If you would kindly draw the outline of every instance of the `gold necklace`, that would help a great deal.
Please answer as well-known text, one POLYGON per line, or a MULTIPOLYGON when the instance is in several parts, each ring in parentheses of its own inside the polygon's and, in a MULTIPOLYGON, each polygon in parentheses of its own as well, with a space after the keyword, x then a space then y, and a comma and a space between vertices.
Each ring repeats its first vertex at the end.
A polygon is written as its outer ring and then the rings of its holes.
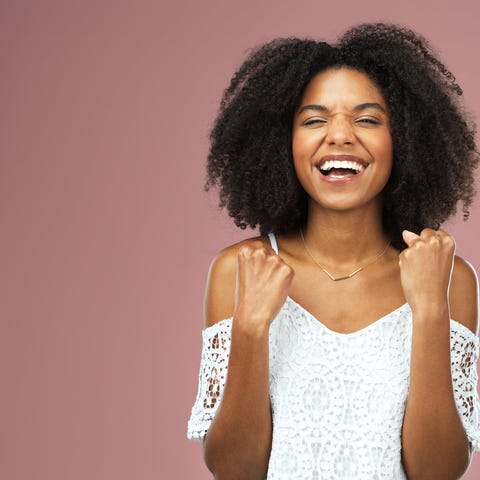
POLYGON ((367 267, 375 262, 385 254, 391 242, 390 240, 385 247, 380 254, 379 254, 369 262, 347 275, 336 277, 329 272, 322 266, 309 249, 306 244, 301 227, 300 229, 300 233, 303 244, 306 250, 309 255, 313 260, 330 279, 334 281, 338 281, 348 279, 352 277, 367 267))

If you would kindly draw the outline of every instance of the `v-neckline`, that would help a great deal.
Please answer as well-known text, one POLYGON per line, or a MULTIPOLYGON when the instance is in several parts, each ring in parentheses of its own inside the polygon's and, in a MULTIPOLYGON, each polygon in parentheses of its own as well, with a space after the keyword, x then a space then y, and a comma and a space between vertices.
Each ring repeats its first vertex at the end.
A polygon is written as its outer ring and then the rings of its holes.
POLYGON ((306 315, 313 323, 317 324, 319 328, 321 328, 331 334, 344 337, 349 337, 357 335, 369 330, 373 328, 377 325, 381 323, 396 313, 400 312, 406 309, 411 310, 408 301, 398 307, 365 326, 357 330, 348 333, 344 333, 333 330, 328 327, 309 311, 300 304, 294 300, 289 296, 287 296, 286 301, 291 303, 295 307, 306 315))

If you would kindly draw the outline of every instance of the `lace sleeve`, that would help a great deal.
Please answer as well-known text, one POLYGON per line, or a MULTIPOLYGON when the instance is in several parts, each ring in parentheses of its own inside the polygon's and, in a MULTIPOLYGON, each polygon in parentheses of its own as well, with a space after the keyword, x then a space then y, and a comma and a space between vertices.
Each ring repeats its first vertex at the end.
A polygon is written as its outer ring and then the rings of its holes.
POLYGON ((450 336, 451 350, 452 376, 456 405, 468 438, 473 449, 480 451, 480 404, 477 389, 477 383, 478 377, 476 364, 479 354, 479 339, 468 328, 453 320, 451 322, 451 332, 450 336))
POLYGON ((191 411, 191 415, 188 424, 187 438, 193 440, 203 440, 217 409, 221 399, 226 380, 230 347, 231 331, 232 319, 226 319, 203 330, 202 335, 202 353, 200 365, 199 379, 197 396, 191 411))

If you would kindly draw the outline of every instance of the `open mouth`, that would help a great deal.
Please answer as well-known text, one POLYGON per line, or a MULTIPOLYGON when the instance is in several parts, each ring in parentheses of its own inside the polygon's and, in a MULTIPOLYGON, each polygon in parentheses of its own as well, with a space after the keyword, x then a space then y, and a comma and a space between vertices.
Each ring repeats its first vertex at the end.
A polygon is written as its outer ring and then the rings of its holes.
POLYGON ((351 161, 339 160, 329 160, 318 166, 317 167, 324 176, 337 176, 356 175, 364 170, 365 170, 366 166, 356 162, 351 161))

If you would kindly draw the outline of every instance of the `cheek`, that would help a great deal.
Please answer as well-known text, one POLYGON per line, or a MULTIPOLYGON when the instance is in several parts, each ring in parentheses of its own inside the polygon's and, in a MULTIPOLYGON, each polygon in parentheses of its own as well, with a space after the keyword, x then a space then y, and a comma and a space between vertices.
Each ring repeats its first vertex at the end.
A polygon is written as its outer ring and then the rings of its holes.
POLYGON ((302 187, 305 189, 305 182, 307 181, 311 167, 305 152, 304 145, 299 142, 295 142, 295 139, 292 139, 292 153, 294 170, 297 178, 302 187))
POLYGON ((301 178, 301 167, 303 163, 303 159, 305 155, 305 146, 302 140, 300 135, 294 133, 292 136, 292 154, 294 167, 297 177, 301 178))
POLYGON ((300 142, 297 136, 297 139, 293 139, 292 144, 292 150, 293 164, 294 168, 297 178, 303 187, 305 188, 305 183, 310 175, 311 169, 311 156, 305 142, 301 141, 300 142))
POLYGON ((293 164, 295 173, 298 180, 302 186, 304 186, 304 182, 307 175, 306 172, 304 163, 294 154, 293 157, 293 164))
POLYGON ((378 162, 380 162, 386 167, 390 170, 392 165, 393 153, 393 145, 392 140, 390 135, 385 135, 377 140, 375 144, 373 149, 375 153, 374 154, 378 162))
POLYGON ((380 171, 384 172, 379 176, 383 179, 381 183, 385 186, 388 182, 391 175, 393 163, 393 146, 391 140, 387 138, 379 147, 377 153, 377 160, 380 164, 380 171))
POLYGON ((302 156, 303 156, 304 146, 300 135, 298 134, 293 134, 292 139, 292 154, 293 156, 295 164, 297 159, 302 156))
POLYGON ((388 165, 389 176, 392 169, 393 163, 393 146, 391 142, 390 142, 387 149, 386 149, 384 153, 385 157, 385 160, 388 165))
POLYGON ((305 131, 301 132, 294 132, 292 135, 292 153, 295 161, 311 161, 319 147, 321 143, 321 137, 319 134, 315 134, 311 131, 305 131))

